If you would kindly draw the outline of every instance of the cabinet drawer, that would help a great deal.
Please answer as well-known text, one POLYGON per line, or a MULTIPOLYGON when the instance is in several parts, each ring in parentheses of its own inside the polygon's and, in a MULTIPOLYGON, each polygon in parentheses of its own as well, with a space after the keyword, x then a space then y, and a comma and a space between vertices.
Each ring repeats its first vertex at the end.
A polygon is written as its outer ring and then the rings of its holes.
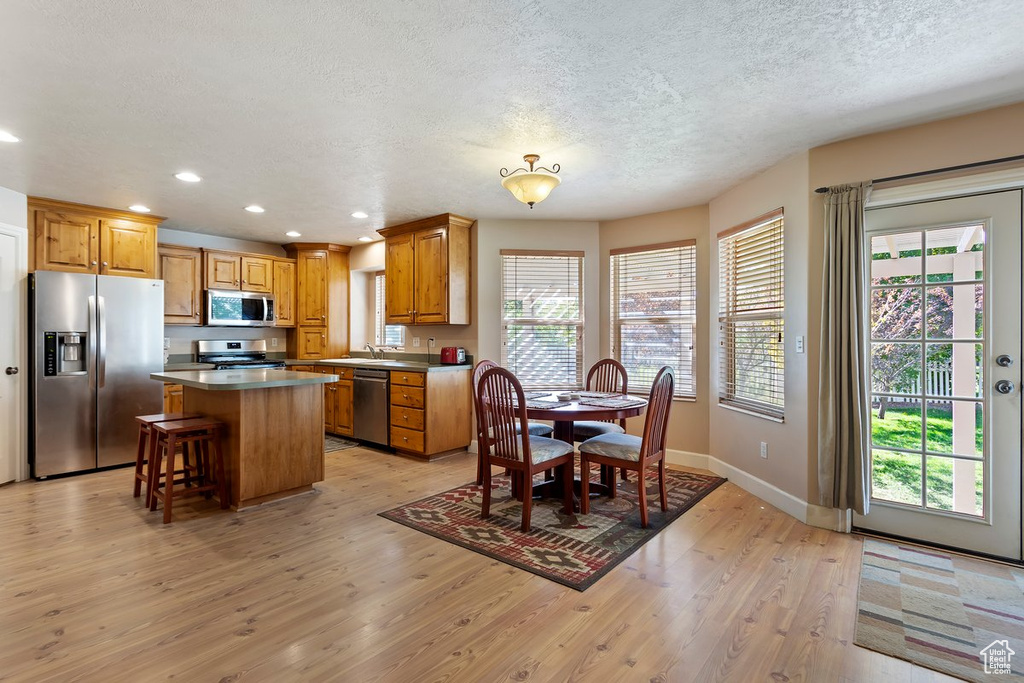
POLYGON ((391 410, 391 416, 390 420, 392 425, 422 431, 425 423, 424 418, 424 410, 416 408, 412 408, 404 406, 393 406, 391 410))
POLYGON ((349 380, 353 379, 354 375, 354 368, 338 367, 334 367, 330 369, 332 374, 337 374, 339 378, 345 380, 349 380))
POLYGON ((392 385, 390 389, 391 404, 397 406, 404 406, 416 408, 423 408, 425 405, 425 392, 424 388, 396 385, 392 385))
POLYGON ((391 371, 391 383, 400 385, 421 387, 425 386, 425 373, 397 371, 391 371))
POLYGON ((425 451, 424 442, 424 432, 411 430, 396 426, 392 426, 390 431, 391 435, 391 446, 398 449, 421 453, 425 451))

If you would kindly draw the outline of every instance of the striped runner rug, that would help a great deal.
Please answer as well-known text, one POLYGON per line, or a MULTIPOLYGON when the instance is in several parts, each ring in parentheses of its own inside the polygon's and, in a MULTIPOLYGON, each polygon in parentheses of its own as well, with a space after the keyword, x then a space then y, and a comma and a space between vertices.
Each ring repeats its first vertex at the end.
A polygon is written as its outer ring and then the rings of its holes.
POLYGON ((909 545, 865 538, 863 548, 855 644, 899 658, 970 681, 1024 681, 1024 569, 909 545))

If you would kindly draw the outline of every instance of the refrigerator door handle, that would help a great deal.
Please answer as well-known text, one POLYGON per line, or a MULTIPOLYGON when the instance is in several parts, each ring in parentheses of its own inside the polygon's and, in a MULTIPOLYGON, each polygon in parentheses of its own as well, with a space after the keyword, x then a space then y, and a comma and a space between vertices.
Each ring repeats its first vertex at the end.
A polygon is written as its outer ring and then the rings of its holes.
POLYGON ((87 355, 87 370, 89 385, 89 389, 96 389, 97 355, 96 305, 96 296, 88 296, 88 303, 87 355))
POLYGON ((97 381, 98 387, 103 388, 105 384, 106 358, 106 315, 105 298, 102 296, 98 296, 98 329, 99 335, 97 359, 97 381))

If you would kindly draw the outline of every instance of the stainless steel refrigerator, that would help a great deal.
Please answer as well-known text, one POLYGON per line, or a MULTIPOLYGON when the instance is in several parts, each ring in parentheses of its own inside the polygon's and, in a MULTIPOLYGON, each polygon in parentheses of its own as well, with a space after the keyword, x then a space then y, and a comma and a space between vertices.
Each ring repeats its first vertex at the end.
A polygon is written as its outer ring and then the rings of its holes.
POLYGON ((30 387, 30 461, 33 477, 41 478, 134 462, 138 431, 134 416, 162 412, 162 384, 148 376, 163 369, 163 280, 40 271, 30 276, 29 290, 32 367, 30 387))

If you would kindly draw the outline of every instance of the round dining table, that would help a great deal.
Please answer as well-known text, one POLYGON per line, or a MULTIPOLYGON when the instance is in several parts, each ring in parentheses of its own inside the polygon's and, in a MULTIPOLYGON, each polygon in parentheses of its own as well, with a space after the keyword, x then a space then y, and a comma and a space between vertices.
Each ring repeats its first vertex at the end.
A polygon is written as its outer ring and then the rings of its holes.
MULTIPOLYGON (((648 401, 642 397, 628 396, 636 404, 625 407, 613 408, 580 403, 589 399, 585 398, 568 401, 559 401, 555 393, 543 396, 526 399, 528 420, 553 421, 554 431, 553 438, 573 444, 574 423, 578 421, 595 421, 618 420, 640 415, 645 411, 648 401), (543 406, 545 402, 553 403, 553 406, 543 406)), ((534 494, 546 497, 560 497, 562 489, 559 476, 560 468, 556 468, 554 480, 536 484, 533 488, 534 494)), ((590 495, 606 495, 609 489, 602 476, 602 483, 590 483, 590 495)), ((579 491, 579 480, 573 483, 578 497, 579 491)), ((614 486, 614 475, 608 479, 614 486)))

